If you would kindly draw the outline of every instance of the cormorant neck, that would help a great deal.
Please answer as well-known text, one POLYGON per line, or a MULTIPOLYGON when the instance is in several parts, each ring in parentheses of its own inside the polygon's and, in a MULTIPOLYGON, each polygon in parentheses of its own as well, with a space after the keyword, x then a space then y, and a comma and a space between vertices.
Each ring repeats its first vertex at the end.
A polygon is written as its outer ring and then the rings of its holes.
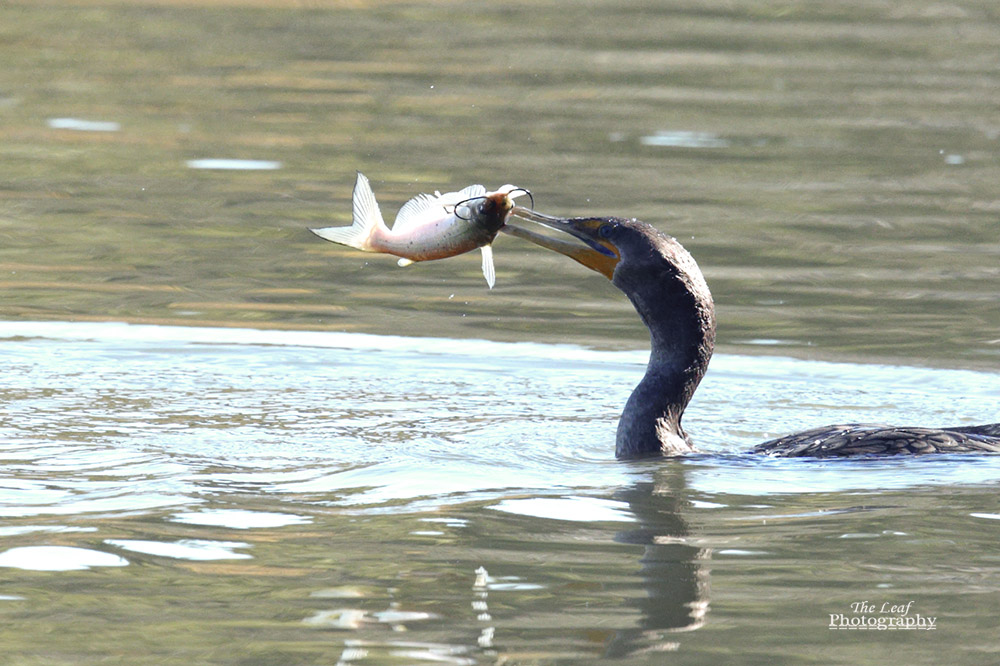
POLYGON ((682 415, 706 370, 714 348, 715 330, 714 304, 706 283, 693 258, 672 238, 664 237, 659 249, 665 261, 633 271, 616 271, 614 281, 629 297, 651 336, 651 353, 645 375, 628 400, 617 430, 616 453, 618 458, 657 455, 677 455, 693 451, 691 442, 681 425, 682 415))

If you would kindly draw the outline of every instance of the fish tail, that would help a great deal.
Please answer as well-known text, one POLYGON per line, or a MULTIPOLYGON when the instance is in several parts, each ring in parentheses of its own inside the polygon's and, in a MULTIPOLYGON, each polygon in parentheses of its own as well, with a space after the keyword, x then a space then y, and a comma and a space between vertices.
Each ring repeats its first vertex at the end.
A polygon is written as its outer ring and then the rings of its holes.
POLYGON ((353 195, 353 224, 349 226, 309 229, 318 236, 326 240, 367 251, 378 251, 378 242, 384 232, 388 231, 382 216, 368 180, 362 173, 358 172, 353 195))

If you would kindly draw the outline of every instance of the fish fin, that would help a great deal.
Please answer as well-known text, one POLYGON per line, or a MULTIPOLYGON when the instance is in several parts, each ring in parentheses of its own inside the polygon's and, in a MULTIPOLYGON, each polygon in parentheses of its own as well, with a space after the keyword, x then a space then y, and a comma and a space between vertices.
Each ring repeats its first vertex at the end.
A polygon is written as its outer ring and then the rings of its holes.
POLYGON ((443 205, 440 201, 441 197, 427 194, 420 194, 405 203, 400 209, 394 221, 393 230, 397 232, 416 225, 429 217, 426 214, 428 210, 436 208, 438 213, 443 214, 443 205))
POLYGON ((353 224, 349 227, 329 227, 310 230, 317 235, 325 240, 350 246, 361 250, 372 251, 371 240, 373 235, 380 229, 387 229, 368 180, 362 173, 358 172, 353 194, 353 224))
POLYGON ((468 199, 486 195, 486 188, 481 185, 471 185, 458 192, 448 192, 443 194, 436 190, 434 195, 420 194, 406 202, 400 209, 394 222, 393 230, 399 232, 439 217, 445 214, 448 208, 468 199))
POLYGON ((401 267, 405 267, 414 264, 414 260, 406 258, 398 258, 397 265, 401 267))
POLYGON ((493 259, 492 246, 490 245, 484 245, 480 247, 482 254, 482 268, 484 276, 490 289, 492 289, 495 283, 495 271, 493 259))
POLYGON ((482 185, 478 184, 474 184, 463 189, 457 193, 458 197, 456 203, 470 198, 479 197, 486 195, 488 190, 482 185))
POLYGON ((488 193, 486 189, 483 185, 474 184, 466 187, 459 191, 448 192, 446 193, 435 192, 436 199, 433 203, 444 206, 452 206, 468 199, 484 196, 488 193))
POLYGON ((508 195, 511 200, 529 193, 526 189, 510 184, 506 184, 497 190, 497 191, 508 195))

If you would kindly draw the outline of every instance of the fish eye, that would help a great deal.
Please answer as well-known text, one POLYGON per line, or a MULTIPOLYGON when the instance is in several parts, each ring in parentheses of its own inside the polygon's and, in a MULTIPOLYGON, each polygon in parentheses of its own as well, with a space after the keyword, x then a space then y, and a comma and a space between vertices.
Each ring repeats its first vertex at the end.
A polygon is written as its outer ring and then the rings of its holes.
POLYGON ((610 223, 605 223, 600 226, 598 230, 598 235, 602 238, 609 239, 614 230, 614 225, 610 223))

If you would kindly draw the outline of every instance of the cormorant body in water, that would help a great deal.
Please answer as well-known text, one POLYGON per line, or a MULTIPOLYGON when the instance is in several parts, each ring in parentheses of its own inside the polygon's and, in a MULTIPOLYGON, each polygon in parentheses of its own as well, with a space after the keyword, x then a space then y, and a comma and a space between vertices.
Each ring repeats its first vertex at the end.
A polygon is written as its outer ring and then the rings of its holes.
MULTIPOLYGON (((518 207, 513 214, 571 235, 583 243, 542 233, 508 223, 505 232, 561 253, 602 274, 628 296, 651 335, 651 353, 646 373, 627 401, 617 429, 616 454, 619 458, 684 454, 695 450, 681 423, 683 413, 707 369, 715 341, 715 311, 710 291, 694 259, 676 240, 639 221, 617 218, 556 218, 518 207)), ((751 451, 774 456, 805 456, 822 457, 967 452, 1000 452, 1000 423, 937 429, 863 424, 834 425, 808 430, 762 443, 751 451)))

